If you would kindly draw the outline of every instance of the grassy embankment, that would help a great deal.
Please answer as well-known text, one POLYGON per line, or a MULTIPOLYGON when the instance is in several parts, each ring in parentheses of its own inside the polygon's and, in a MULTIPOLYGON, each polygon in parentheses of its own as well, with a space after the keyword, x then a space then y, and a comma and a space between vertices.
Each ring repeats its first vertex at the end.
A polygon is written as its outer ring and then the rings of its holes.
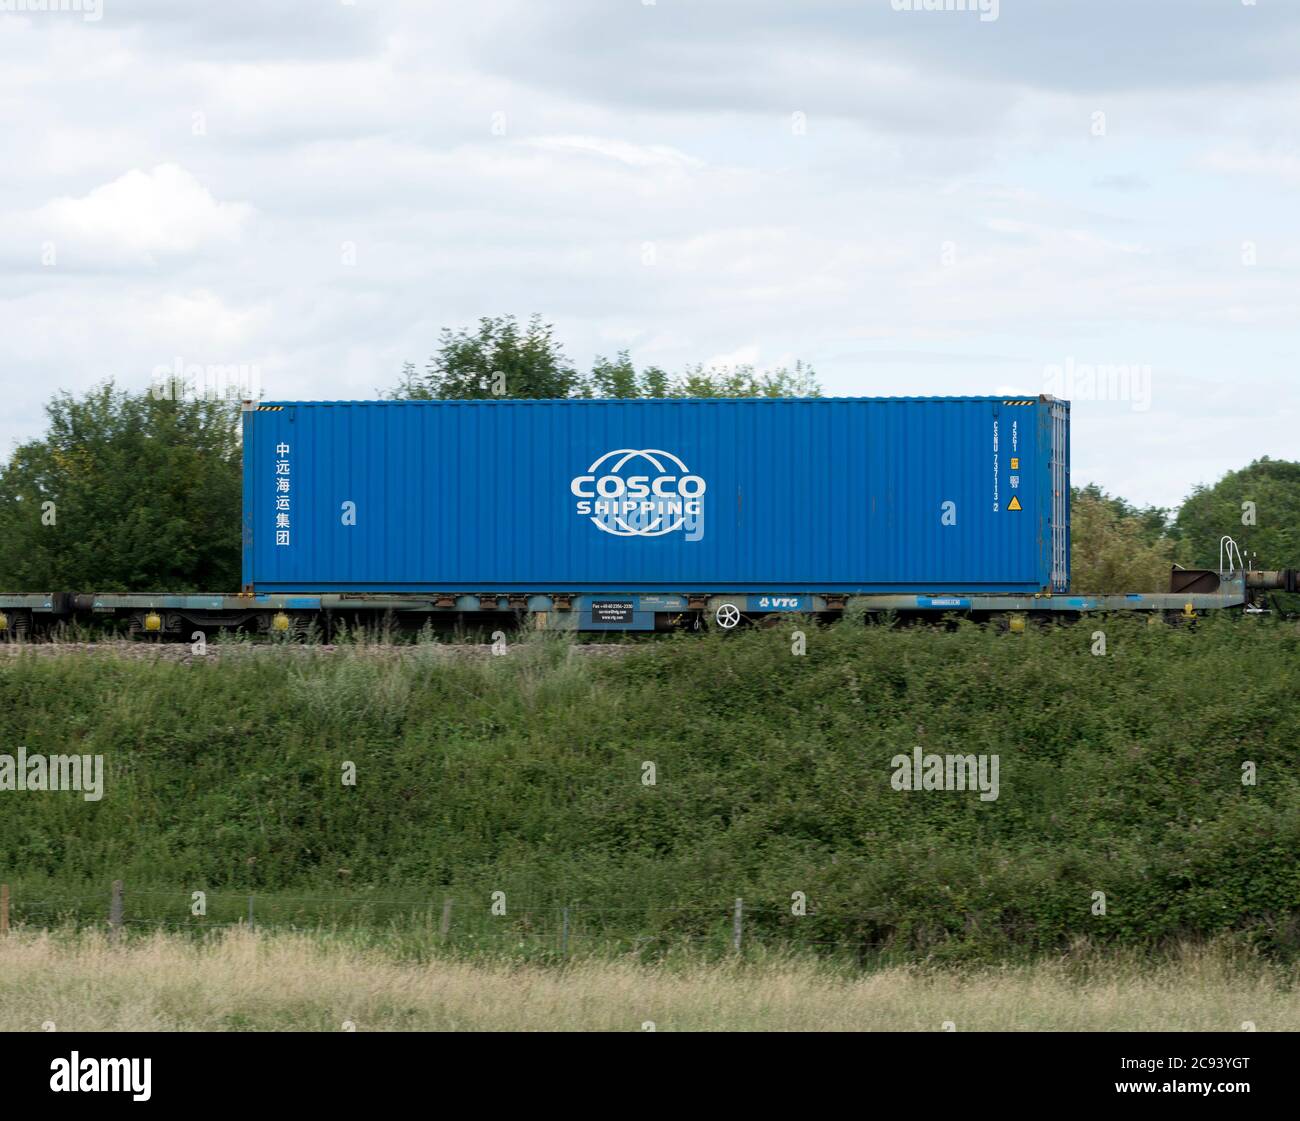
POLYGON ((92 803, 70 793, 0 791, 0 880, 12 884, 14 922, 30 928, 104 921, 110 880, 125 880, 128 931, 199 931, 245 920, 251 893, 259 927, 342 928, 408 962, 500 956, 548 961, 560 954, 567 905, 570 954, 697 962, 727 953, 735 897, 745 898, 745 953, 790 949, 853 963, 1029 961, 1089 947, 1115 951, 1224 940, 1236 951, 1292 963, 1300 946, 1300 635, 1291 624, 1205 619, 1193 630, 1115 619, 1013 635, 965 625, 953 630, 808 626, 807 655, 792 655, 789 625, 730 636, 680 636, 618 658, 577 657, 557 639, 515 645, 507 657, 454 657, 434 646, 282 657, 276 650, 180 663, 102 653, 0 658, 0 752, 103 754, 108 769, 104 799, 92 803), (891 759, 920 745, 928 752, 999 755, 998 800, 967 792, 893 790, 891 759), (448 939, 438 933, 446 897, 454 900, 448 939), (207 915, 192 915, 193 891, 207 892, 207 915), (1107 654, 1093 655, 1094 630, 1106 631, 1107 654), (492 892, 505 892, 505 915, 491 914, 492 892), (805 893, 808 914, 791 914, 794 892, 805 893), (1243 763, 1255 765, 1256 785, 1242 785, 1243 763))

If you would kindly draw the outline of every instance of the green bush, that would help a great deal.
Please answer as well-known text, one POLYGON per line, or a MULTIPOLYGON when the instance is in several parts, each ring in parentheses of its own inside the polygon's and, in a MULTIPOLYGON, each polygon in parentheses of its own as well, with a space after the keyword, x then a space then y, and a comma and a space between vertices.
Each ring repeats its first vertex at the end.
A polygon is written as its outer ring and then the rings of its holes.
POLYGON ((458 899, 458 922, 485 911, 491 891, 506 891, 513 922, 572 904, 587 929, 631 947, 640 938, 725 945, 732 898, 745 897, 747 937, 858 954, 982 958, 1057 951, 1074 941, 1141 946, 1226 935, 1284 956, 1300 950, 1300 779, 1296 766, 1299 633, 1290 624, 1215 617, 1186 628, 1113 617, 1015 635, 963 623, 951 629, 797 623, 729 635, 675 636, 617 657, 583 655, 554 638, 515 644, 507 657, 468 657, 426 644, 403 653, 248 650, 182 662, 24 654, 0 662, 0 751, 104 754, 107 794, 94 804, 70 793, 1 792, 0 876, 32 896, 96 897, 111 878, 166 895, 183 920, 185 892, 200 889, 237 896, 250 892, 320 898, 458 899), (999 755, 1001 795, 892 789, 890 760, 920 744, 927 752, 999 755), (794 627, 807 630, 807 656, 791 655, 794 627), (792 892, 806 893, 809 914, 791 915, 792 892), (1092 656, 1093 631, 1106 631, 1108 654, 1092 656), (1242 785, 1245 761, 1256 765, 1257 785, 1242 785), (1106 915, 1093 914, 1094 892, 1105 892, 1106 915), (356 765, 356 786, 340 781, 347 762, 356 765), (656 785, 642 783, 645 762, 655 764, 656 785))

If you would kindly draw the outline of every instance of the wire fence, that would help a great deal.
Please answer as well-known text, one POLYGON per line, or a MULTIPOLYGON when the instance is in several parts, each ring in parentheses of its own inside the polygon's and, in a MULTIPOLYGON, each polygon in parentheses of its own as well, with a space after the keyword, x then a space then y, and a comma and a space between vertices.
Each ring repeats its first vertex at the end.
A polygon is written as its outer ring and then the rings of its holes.
POLYGON ((790 903, 743 899, 632 903, 568 902, 505 890, 441 891, 425 897, 403 896, 252 893, 199 889, 130 889, 116 880, 108 890, 30 895, 0 883, 0 937, 12 930, 100 929, 115 940, 155 930, 196 935, 237 929, 305 934, 349 932, 390 939, 449 953, 493 951, 564 957, 583 952, 661 952, 673 948, 706 954, 740 954, 757 948, 864 954, 876 948, 876 916, 814 908, 794 892, 790 903), (863 931, 859 937, 839 937, 845 930, 863 931))

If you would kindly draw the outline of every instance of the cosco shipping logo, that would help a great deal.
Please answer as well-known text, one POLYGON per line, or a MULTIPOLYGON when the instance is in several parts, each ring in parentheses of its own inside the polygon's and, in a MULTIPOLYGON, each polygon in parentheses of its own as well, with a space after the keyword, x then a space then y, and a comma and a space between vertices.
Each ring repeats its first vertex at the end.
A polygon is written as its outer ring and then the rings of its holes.
POLYGON ((585 474, 575 477, 570 484, 571 493, 577 498, 576 514, 587 517, 602 531, 619 537, 659 537, 678 531, 684 531, 685 540, 700 540, 703 536, 704 497, 707 487, 704 478, 691 472, 685 463, 673 453, 655 449, 640 450, 619 449, 604 454, 594 461, 585 474))

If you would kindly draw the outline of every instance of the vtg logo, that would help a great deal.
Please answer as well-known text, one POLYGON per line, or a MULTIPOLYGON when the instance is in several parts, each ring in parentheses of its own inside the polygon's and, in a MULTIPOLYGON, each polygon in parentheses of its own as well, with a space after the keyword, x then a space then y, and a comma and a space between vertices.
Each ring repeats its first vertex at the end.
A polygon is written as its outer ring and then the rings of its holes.
POLYGON ((666 451, 618 449, 601 456, 588 468, 588 473, 574 478, 570 484, 571 493, 577 498, 576 513, 588 517, 601 531, 624 537, 662 536, 684 528, 687 541, 703 538, 703 498, 707 485, 702 478, 691 473, 681 459, 666 451))

